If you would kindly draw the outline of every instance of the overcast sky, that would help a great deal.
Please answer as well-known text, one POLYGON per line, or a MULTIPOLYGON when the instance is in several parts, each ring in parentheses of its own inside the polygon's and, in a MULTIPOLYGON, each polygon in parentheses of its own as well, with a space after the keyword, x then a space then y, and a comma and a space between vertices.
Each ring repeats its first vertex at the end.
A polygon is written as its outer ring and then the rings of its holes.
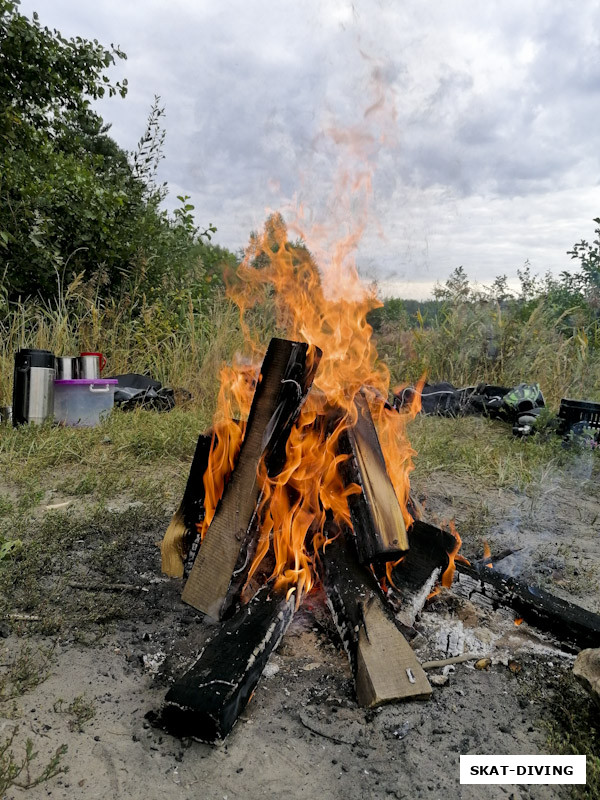
POLYGON ((168 183, 171 209, 180 193, 192 196, 198 225, 216 224, 216 242, 235 250, 245 245, 251 230, 260 228, 268 211, 282 209, 287 220, 300 204, 307 223, 331 225, 343 236, 353 215, 363 218, 363 196, 350 184, 372 172, 372 194, 356 261, 363 273, 377 277, 384 292, 422 298, 460 264, 483 285, 502 273, 512 278, 527 259, 538 273, 573 268, 566 251, 580 238, 592 238, 594 217, 599 216, 600 96, 600 1, 533 0, 495 2, 420 0, 269 0, 94 0, 22 0, 22 13, 38 10, 42 23, 70 34, 119 44, 129 57, 112 71, 114 78, 128 77, 129 96, 100 102, 99 109, 118 143, 131 151, 142 134, 154 95, 160 95, 166 108, 166 145, 159 177, 168 183), (351 179, 340 192, 340 175, 351 179))

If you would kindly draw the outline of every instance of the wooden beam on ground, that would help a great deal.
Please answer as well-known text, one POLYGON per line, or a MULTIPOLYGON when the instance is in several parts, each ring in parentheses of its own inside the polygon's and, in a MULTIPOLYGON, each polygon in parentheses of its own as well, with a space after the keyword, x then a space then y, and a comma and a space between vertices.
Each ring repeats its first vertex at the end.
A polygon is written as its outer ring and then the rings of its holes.
POLYGON ((263 362, 236 467, 225 490, 189 575, 182 596, 183 601, 214 618, 220 618, 226 609, 229 586, 259 498, 258 468, 263 454, 269 475, 274 476, 285 462, 285 443, 312 381, 320 358, 320 351, 313 352, 307 357, 308 345, 272 338, 263 362))
POLYGON ((323 583, 329 607, 349 658, 354 675, 357 698, 361 706, 372 707, 399 700, 430 697, 432 689, 422 668, 410 646, 396 626, 384 604, 377 582, 371 572, 359 564, 352 546, 341 536, 326 547, 321 559, 323 583))
POLYGON ((469 599, 477 604, 494 610, 500 606, 513 609, 516 616, 539 629, 547 632, 563 643, 578 649, 600 647, 600 616, 577 605, 559 598, 540 588, 529 585, 522 581, 481 565, 465 565, 457 562, 457 570, 453 587, 454 592, 469 599))
POLYGON ((343 432, 339 440, 339 451, 352 456, 342 467, 346 484, 356 483, 362 487, 362 493, 350 496, 348 501, 360 564, 382 563, 397 560, 409 547, 405 523, 400 505, 388 474, 384 458, 366 398, 360 392, 355 399, 358 412, 356 426, 343 432))
POLYGON ((261 589, 247 605, 242 607, 236 615, 223 623, 216 634, 205 646, 196 661, 169 690, 162 708, 155 723, 173 735, 180 737, 190 737, 211 744, 219 743, 227 736, 251 697, 271 655, 278 645, 293 617, 295 608, 295 594, 287 601, 284 595, 273 593, 267 585, 261 589))

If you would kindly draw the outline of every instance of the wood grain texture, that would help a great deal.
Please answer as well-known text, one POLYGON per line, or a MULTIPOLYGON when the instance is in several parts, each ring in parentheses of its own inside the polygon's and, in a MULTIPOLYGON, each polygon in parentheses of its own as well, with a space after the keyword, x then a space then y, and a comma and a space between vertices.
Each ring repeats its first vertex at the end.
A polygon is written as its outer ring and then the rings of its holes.
POLYGON ((222 616, 233 572, 246 536, 259 497, 258 472, 259 463, 264 454, 269 474, 276 473, 284 463, 285 442, 316 370, 320 353, 306 365, 308 345, 272 338, 263 362, 236 467, 221 499, 190 573, 182 595, 182 600, 216 620, 222 616))
POLYGON ((203 476, 208 464, 209 455, 211 447, 211 436, 201 434, 198 439, 187 482, 183 497, 169 524, 161 543, 162 571, 170 577, 182 577, 184 572, 184 561, 188 546, 196 536, 196 523, 200 521, 203 510, 204 493, 203 476))
POLYGON ((361 706, 372 707, 402 699, 424 699, 431 695, 432 689, 424 671, 411 647, 388 616, 379 598, 371 598, 363 613, 364 624, 359 633, 355 681, 356 685, 357 700, 361 706))
POLYGON ((431 693, 431 687, 414 653, 393 620, 385 605, 378 585, 372 573, 358 563, 353 547, 347 539, 349 535, 341 536, 325 548, 321 561, 323 573, 322 578, 328 605, 350 661, 355 680, 357 698, 360 704, 369 707, 393 701, 428 697, 431 693))
POLYGON ((293 617, 295 608, 295 596, 287 600, 266 586, 259 591, 248 605, 242 607, 235 616, 223 623, 213 638, 208 642, 192 665, 170 688, 156 723, 173 735, 189 737, 212 744, 223 741, 248 703, 271 655, 278 645, 293 617))
POLYGON ((478 605, 492 609, 504 607, 513 609, 516 615, 538 629, 547 632, 571 649, 591 648, 600 647, 600 615, 557 597, 538 587, 532 586, 518 579, 505 575, 494 569, 479 565, 466 565, 458 563, 453 589, 456 594, 467 598, 478 605))
POLYGON ((352 456, 344 466, 343 472, 347 484, 354 482, 362 487, 362 494, 349 496, 349 505, 360 563, 365 564, 397 560, 409 547, 408 539, 402 511, 389 476, 377 434, 366 399, 359 393, 355 400, 358 410, 358 418, 355 426, 342 434, 340 440, 340 450, 352 456))

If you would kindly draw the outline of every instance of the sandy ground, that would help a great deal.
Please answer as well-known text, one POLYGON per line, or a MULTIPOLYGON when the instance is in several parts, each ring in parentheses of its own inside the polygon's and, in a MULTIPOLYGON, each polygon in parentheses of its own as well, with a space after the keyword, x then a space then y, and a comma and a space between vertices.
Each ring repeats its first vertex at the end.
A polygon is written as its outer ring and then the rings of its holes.
MULTIPOLYGON (((420 657, 442 656, 469 646, 487 647, 495 662, 487 672, 465 663, 449 670, 447 685, 436 686, 431 700, 392 705, 371 711, 356 707, 349 667, 319 595, 296 616, 246 711, 223 746, 216 748, 171 737, 149 726, 145 714, 159 707, 171 677, 181 671, 212 629, 180 602, 180 583, 161 579, 156 541, 163 531, 142 532, 130 549, 128 574, 122 580, 142 582, 147 590, 127 596, 127 615, 95 643, 84 645, 78 636, 29 640, 30 647, 54 647, 48 678, 17 701, 17 706, 0 721, 2 735, 19 724, 18 741, 33 738, 40 765, 62 744, 69 746, 64 761, 70 771, 25 792, 12 787, 5 798, 125 798, 147 800, 160 797, 217 800, 272 798, 343 798, 347 800, 378 798, 473 798, 567 798, 567 788, 547 786, 459 786, 458 767, 460 753, 546 753, 546 722, 562 675, 571 669, 572 658, 538 639, 535 631, 520 631, 521 644, 509 640, 514 631, 510 615, 480 616, 442 596, 423 616, 417 643, 420 657), (94 703, 95 715, 78 729, 64 709, 81 694, 94 703), (446 631, 469 633, 451 641, 446 631)), ((539 498, 516 492, 478 491, 470 479, 459 481, 437 474, 419 491, 431 517, 457 517, 464 530, 466 552, 476 555, 485 536, 495 548, 520 547, 509 568, 597 611, 600 605, 596 568, 600 561, 598 478, 591 467, 586 477, 549 476, 551 489, 539 498)), ((22 643, 13 635, 0 640, 2 661, 22 643)))
MULTIPOLYGON (((51 676, 26 698, 21 723, 25 734, 34 736, 41 760, 66 741, 69 772, 27 792, 11 789, 6 797, 101 798, 206 798, 212 800, 273 797, 306 798, 481 798, 481 787, 458 786, 459 753, 543 753, 545 735, 539 724, 545 700, 530 700, 530 684, 554 676, 546 661, 531 660, 517 677, 501 664, 486 672, 460 664, 446 686, 435 689, 433 699, 367 711, 356 707, 347 660, 314 623, 312 614, 299 614, 244 715, 224 745, 218 749, 192 742, 180 742, 148 726, 144 713, 160 704, 165 690, 163 682, 147 673, 141 665, 141 650, 123 648, 123 636, 105 641, 101 649, 60 646, 51 676), (55 712, 57 697, 66 703, 83 693, 96 699, 96 716, 79 732, 70 730, 68 715, 55 712)), ((519 787, 516 797, 560 797, 561 793, 549 787, 519 787)), ((486 798, 511 797, 512 787, 485 787, 486 798)))

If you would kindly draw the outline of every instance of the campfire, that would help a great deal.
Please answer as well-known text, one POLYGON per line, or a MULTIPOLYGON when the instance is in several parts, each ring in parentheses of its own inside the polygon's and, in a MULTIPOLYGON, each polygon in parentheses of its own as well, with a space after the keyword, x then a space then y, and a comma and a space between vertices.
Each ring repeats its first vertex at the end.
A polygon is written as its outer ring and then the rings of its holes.
MULTIPOLYGON (((288 245, 285 227, 275 221, 247 253, 229 293, 241 310, 241 322, 255 361, 224 367, 213 429, 199 438, 184 496, 162 542, 163 572, 186 580, 181 600, 221 624, 192 665, 169 689, 158 723, 174 734, 213 743, 223 740, 252 696, 260 676, 302 602, 316 587, 321 588, 352 667, 358 703, 367 707, 410 698, 427 698, 433 690, 410 644, 417 615, 442 586, 451 587, 457 565, 463 582, 493 586, 496 602, 512 606, 520 618, 542 620, 568 615, 565 631, 574 631, 570 605, 558 600, 541 614, 539 592, 530 596, 516 584, 489 583, 489 555, 482 566, 459 563, 460 538, 455 530, 444 531, 420 520, 408 483, 414 454, 406 434, 407 423, 420 411, 418 390, 412 403, 397 410, 388 402, 391 377, 378 359, 366 313, 379 302, 346 261, 354 241, 340 243, 323 275, 306 249, 288 245), (290 339, 272 338, 263 356, 252 337, 247 314, 267 292, 277 310, 277 322, 290 339)), ((585 618, 575 638, 597 637, 598 620, 585 618)))

